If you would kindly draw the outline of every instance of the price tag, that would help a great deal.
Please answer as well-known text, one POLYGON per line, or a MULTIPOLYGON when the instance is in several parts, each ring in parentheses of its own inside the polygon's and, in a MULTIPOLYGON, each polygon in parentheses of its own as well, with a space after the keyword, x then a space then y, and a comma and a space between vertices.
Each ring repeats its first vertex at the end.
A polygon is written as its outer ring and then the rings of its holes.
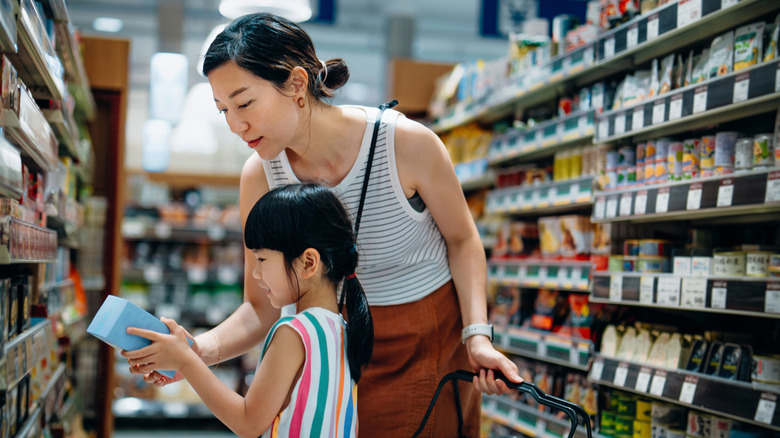
POLYGON ((659 14, 653 14, 648 18, 647 27, 647 41, 650 41, 658 37, 659 33, 659 14))
POLYGON ((542 340, 540 340, 537 344, 537 355, 540 357, 547 357, 547 347, 546 343, 542 340))
POLYGON ((707 278, 691 277, 687 277, 682 279, 682 297, 681 299, 683 307, 696 308, 706 308, 707 278))
POLYGON ((748 99, 749 81, 749 73, 743 73, 735 77, 735 81, 733 89, 733 103, 736 103, 744 101, 748 99))
POLYGON ((698 380, 698 377, 694 376, 686 376, 681 391, 679 398, 679 401, 686 404, 692 404, 693 402, 698 380))
POLYGON ((717 281, 713 283, 711 302, 711 307, 714 309, 726 309, 727 297, 727 282, 723 281, 717 281))
POLYGON ((642 276, 640 279, 640 304, 653 304, 654 300, 654 288, 655 278, 650 276, 642 276))
POLYGON ((693 114, 695 114, 706 111, 707 107, 707 87, 705 84, 704 86, 696 87, 694 91, 693 114))
POLYGON ((621 135, 625 133, 626 116, 625 113, 621 113, 617 115, 616 116, 615 120, 614 135, 621 135))
POLYGON ((648 191, 639 191, 636 195, 634 205, 634 215, 642 215, 646 214, 647 198, 648 191))
POLYGON ((584 50, 583 57, 583 62, 586 67, 593 65, 595 61, 595 53, 594 48, 592 45, 590 46, 584 50))
POLYGON ((545 434, 546 428, 546 424, 545 420, 537 419, 535 430, 535 436, 540 437, 544 436, 545 434))
POLYGON ((768 283, 765 298, 765 313, 780 313, 780 283, 768 283))
POLYGON ((754 419, 758 422, 766 424, 772 424, 776 408, 777 396, 770 393, 763 393, 759 401, 754 419))
POLYGON ((609 124, 608 119, 605 119, 600 121, 598 127, 598 135, 599 139, 604 139, 608 137, 609 133, 609 124))
POLYGON ((720 182, 717 199, 716 207, 728 207, 732 205, 733 196, 734 188, 734 178, 726 178, 720 182))
POLYGON ((532 205, 537 206, 540 202, 541 197, 541 193, 540 190, 536 189, 538 190, 533 190, 532 195, 532 205))
POLYGON ((682 94, 678 94, 671 97, 670 103, 669 120, 676 120, 682 117, 683 102, 683 98, 682 94))
POLYGON ((581 135, 585 135, 588 125, 588 117, 586 116, 581 116, 578 120, 578 130, 580 134, 581 135))
POLYGON ((629 27, 627 34, 627 48, 630 49, 638 45, 638 39, 639 35, 638 24, 634 24, 629 27))
POLYGON ((655 103, 653 107, 652 124, 659 124, 665 122, 665 99, 661 99, 655 103))
POLYGON ((640 105, 639 107, 635 108, 633 112, 632 123, 632 131, 635 131, 644 128, 644 106, 640 105))
POLYGON ((701 18, 702 8, 702 0, 680 0, 678 4, 677 24, 677 28, 681 28, 697 21, 701 18))
POLYGON ((660 370, 656 370, 654 375, 652 379, 650 390, 650 394, 657 396, 662 396, 666 381, 667 376, 666 372, 660 370))
POLYGON ((171 237, 172 233, 172 229, 171 225, 165 222, 158 222, 154 228, 154 232, 156 237, 162 239, 167 239, 171 237))
POLYGON ((778 66, 778 70, 776 71, 775 86, 775 90, 776 92, 780 92, 780 63, 778 66))
POLYGON ((776 171, 774 172, 770 172, 768 176, 766 192, 765 201, 767 203, 771 203, 780 202, 780 171, 776 171))
POLYGON ((153 284, 157 284, 161 282, 163 277, 163 269, 161 265, 155 264, 149 264, 144 267, 143 272, 144 280, 148 283, 153 284))
POLYGON ((639 372, 635 386, 635 390, 639 392, 646 393, 649 389, 651 374, 651 369, 646 367, 642 367, 639 372))
POLYGON ((535 143, 534 147, 537 148, 541 147, 542 143, 543 143, 544 135, 543 129, 540 129, 536 132, 535 137, 535 143))
POLYGON ((721 9, 725 9, 734 5, 738 3, 740 1, 738 0, 722 0, 721 3, 721 9))
POLYGON ((598 199, 597 197, 594 207, 594 218, 599 219, 603 219, 605 215, 605 212, 606 202, 604 197, 599 197, 598 199))
POLYGON ((632 193, 627 193, 622 196, 620 202, 620 213, 619 211, 620 216, 630 216, 632 212, 632 193))
POLYGON ((692 183, 689 188, 686 207, 687 210, 698 210, 701 205, 703 183, 692 183))
POLYGON ((592 366, 590 377, 590 380, 596 381, 601 380, 602 374, 603 374, 604 362, 600 360, 599 361, 595 361, 592 366))
POLYGON ((609 298, 611 302, 622 302, 622 281, 623 279, 621 275, 612 275, 610 278, 609 298))
POLYGON ((668 210, 669 199, 670 193, 670 189, 667 187, 663 188, 660 188, 657 195, 655 213, 666 213, 668 210))
POLYGON ((614 36, 611 36, 605 41, 604 46, 604 57, 607 58, 614 56, 615 52, 615 40, 614 36))
POLYGON ((546 266, 541 266, 539 269, 538 274, 539 280, 545 282, 548 278, 548 267, 546 266))
POLYGON ((121 225, 121 232, 123 236, 127 238, 135 238, 142 237, 145 233, 146 227, 143 223, 135 221, 128 220, 124 220, 121 225))
POLYGON ((606 218, 614 218, 617 216, 618 204, 618 198, 616 197, 611 197, 607 199, 606 210, 606 218))
POLYGON ((680 291, 681 281, 680 277, 658 277, 658 295, 657 300, 659 305, 666 306, 672 306, 676 307, 680 305, 680 291))
POLYGON ((620 363, 616 370, 613 382, 614 385, 621 387, 625 386, 626 379, 628 374, 628 364, 620 363))
POLYGON ((570 187, 569 194, 569 198, 572 202, 576 202, 578 198, 580 189, 579 183, 573 183, 570 187))
POLYGON ((570 355, 569 359, 571 364, 574 365, 580 365, 580 355, 579 351, 576 346, 576 345, 573 344, 570 349, 570 355))

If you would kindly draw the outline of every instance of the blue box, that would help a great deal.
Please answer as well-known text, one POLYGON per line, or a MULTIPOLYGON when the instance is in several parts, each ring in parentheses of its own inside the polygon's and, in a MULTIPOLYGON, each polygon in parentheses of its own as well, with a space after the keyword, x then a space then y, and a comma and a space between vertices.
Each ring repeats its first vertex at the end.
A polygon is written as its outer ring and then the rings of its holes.
MULTIPOLYGON (((110 294, 101 306, 87 329, 88 333, 114 347, 122 350, 131 351, 145 347, 151 344, 149 340, 136 335, 131 335, 126 332, 128 327, 133 327, 155 331, 159 333, 170 334, 169 328, 162 321, 148 312, 127 300, 110 294)), ((157 372, 167 377, 171 378, 175 375, 175 371, 165 370, 157 370, 157 372)), ((188 339, 191 346, 193 342, 188 339)))

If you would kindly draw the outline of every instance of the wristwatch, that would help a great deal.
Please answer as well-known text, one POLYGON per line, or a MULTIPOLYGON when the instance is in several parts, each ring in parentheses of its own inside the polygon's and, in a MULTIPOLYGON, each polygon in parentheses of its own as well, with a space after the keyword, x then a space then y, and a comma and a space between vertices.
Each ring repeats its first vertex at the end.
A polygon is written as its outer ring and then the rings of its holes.
POLYGON ((466 340, 473 336, 478 335, 483 335, 488 337, 491 342, 493 341, 493 324, 472 324, 462 329, 462 341, 465 345, 466 340))

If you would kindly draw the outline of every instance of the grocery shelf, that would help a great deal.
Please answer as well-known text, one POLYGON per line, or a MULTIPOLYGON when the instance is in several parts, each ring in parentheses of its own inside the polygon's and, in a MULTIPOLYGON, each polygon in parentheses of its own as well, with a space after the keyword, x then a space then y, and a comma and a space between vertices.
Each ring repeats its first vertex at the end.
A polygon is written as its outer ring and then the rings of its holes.
POLYGON ((18 219, 7 216, 0 218, 0 265, 22 263, 55 263, 57 247, 57 235, 55 231, 24 222, 18 219))
POLYGON ((67 306, 73 303, 75 296, 75 285, 72 279, 68 279, 57 283, 45 285, 42 290, 42 294, 45 298, 46 309, 49 317, 60 312, 67 306))
MULTIPOLYGON (((511 428, 527 436, 542 438, 557 438, 568 436, 570 425, 567 421, 547 412, 540 411, 538 406, 531 406, 522 402, 510 399, 509 397, 483 394, 482 399, 482 414, 487 416, 492 420, 498 423, 511 428)), ((575 432, 575 437, 587 437, 585 427, 581 425, 575 432)), ((591 435, 596 438, 605 437, 595 432, 591 435)))
POLYGON ((38 438, 43 436, 41 428, 41 423, 40 419, 41 413, 41 407, 36 407, 29 415, 23 426, 19 429, 17 431, 15 438, 38 438))
POLYGON ((768 387, 681 370, 647 366, 642 364, 595 355, 588 380, 605 386, 688 407, 713 414, 764 427, 776 431, 780 431, 780 415, 775 408, 780 393, 768 387))
POLYGON ((583 371, 587 371, 589 361, 593 347, 591 341, 566 337, 559 337, 554 334, 515 327, 502 327, 494 326, 494 337, 493 344, 499 349, 511 354, 558 365, 583 371))
POLYGON ((0 197, 7 197, 15 199, 21 198, 23 189, 22 161, 20 151, 0 136, 0 197))
POLYGON ((747 215, 739 219, 762 221, 767 219, 759 213, 775 213, 780 211, 780 168, 768 168, 727 175, 650 185, 611 191, 596 192, 592 218, 592 222, 598 222, 688 220, 741 215, 747 215))
POLYGON ((780 66, 780 60, 774 60, 678 89, 651 99, 647 99, 634 106, 615 110, 599 115, 594 143, 605 143, 621 141, 629 139, 639 140, 652 138, 661 135, 671 135, 719 123, 741 119, 755 115, 776 110, 780 101, 780 82, 776 82, 777 73, 780 66))
POLYGON ((496 189, 488 193, 486 200, 486 212, 493 214, 509 214, 513 215, 530 214, 544 214, 581 209, 592 205, 592 176, 586 176, 579 178, 530 186, 519 186, 496 189))
POLYGON ((7 139, 19 147, 23 156, 30 157, 38 168, 47 171, 55 170, 57 166, 57 156, 56 141, 47 122, 35 103, 25 92, 21 92, 19 115, 9 109, 0 109, 0 124, 7 139), (20 120, 26 120, 23 125, 20 120))
POLYGON ((93 120, 96 109, 96 104, 93 97, 78 43, 74 35, 74 29, 66 22, 55 23, 55 27, 58 43, 57 50, 62 60, 69 91, 74 97, 76 101, 76 109, 82 112, 87 120, 93 120))
POLYGON ((60 143, 63 147, 66 154, 64 154, 71 157, 77 162, 81 160, 79 149, 77 145, 77 140, 71 130, 70 122, 66 121, 65 116, 62 109, 41 109, 42 113, 50 125, 60 143))
POLYGON ((56 407, 60 398, 62 390, 67 379, 65 372, 66 367, 64 363, 60 363, 55 371, 49 379, 39 398, 39 404, 45 423, 49 422, 56 412, 56 407))
POLYGON ((215 284, 231 285, 241 283, 241 273, 244 267, 223 266, 205 269, 198 267, 191 267, 180 270, 176 270, 168 269, 158 265, 148 265, 143 268, 126 268, 122 270, 122 280, 126 282, 144 283, 151 284, 179 284, 184 283, 192 285, 215 284))
POLYGON ((588 261, 551 260, 537 259, 493 259, 488 262, 488 281, 495 284, 533 288, 542 288, 579 292, 587 292, 590 288, 590 273, 593 265, 588 261))
POLYGON ((487 157, 459 163, 454 165, 454 169, 463 190, 467 191, 493 187, 495 183, 495 175, 493 171, 488 168, 488 164, 487 157))
POLYGON ((39 342, 42 336, 46 342, 47 334, 47 325, 50 331, 51 322, 47 320, 43 320, 34 325, 8 342, 4 348, 4 356, 6 359, 6 367, 5 374, 7 387, 12 387, 19 383, 32 369, 42 357, 35 357, 35 350, 34 343, 39 342))
POLYGON ((17 23, 18 31, 18 53, 8 55, 22 80, 33 92, 36 98, 62 100, 65 90, 65 86, 61 71, 54 71, 52 67, 58 70, 63 70, 58 58, 53 56, 54 51, 48 38, 41 41, 37 40, 32 29, 33 26, 44 27, 38 17, 29 15, 24 7, 20 7, 17 23))
POLYGON ((0 0, 0 51, 13 53, 17 51, 17 23, 15 18, 18 13, 19 8, 18 1, 10 0, 0 0))
POLYGON ((121 229, 122 236, 127 240, 173 241, 176 242, 232 242, 236 241, 241 242, 243 238, 242 230, 226 228, 220 225, 213 225, 206 227, 191 227, 179 225, 175 225, 162 221, 152 225, 143 222, 125 219, 122 224, 121 229))
POLYGON ((65 22, 69 22, 69 16, 65 2, 65 0, 45 0, 40 3, 43 5, 47 15, 51 17, 54 21, 58 23, 65 22))
POLYGON ((676 310, 719 313, 769 318, 780 318, 780 281, 774 278, 709 276, 699 277, 687 275, 636 273, 594 273, 591 302, 596 302, 676 310))

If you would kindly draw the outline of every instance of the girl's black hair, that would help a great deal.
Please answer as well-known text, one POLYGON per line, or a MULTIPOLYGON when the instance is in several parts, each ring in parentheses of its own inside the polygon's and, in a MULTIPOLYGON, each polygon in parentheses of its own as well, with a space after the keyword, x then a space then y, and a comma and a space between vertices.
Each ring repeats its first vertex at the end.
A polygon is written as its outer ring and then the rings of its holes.
POLYGON ((343 59, 337 58, 326 61, 324 67, 317 56, 311 38, 300 26, 284 18, 268 13, 256 13, 242 16, 231 22, 213 41, 205 54, 202 71, 205 76, 228 61, 233 61, 240 67, 274 84, 277 89, 283 91, 292 69, 299 66, 305 69, 308 75, 308 86, 309 94, 314 101, 320 102, 324 98, 333 97, 335 91, 343 86, 349 78, 349 70, 343 59))
POLYGON ((345 297, 348 321, 347 336, 347 351, 352 378, 357 382, 360 378, 363 367, 369 363, 373 347, 373 323, 366 297, 361 284, 356 277, 344 279, 355 272, 358 261, 355 235, 349 215, 340 200, 326 187, 315 184, 292 184, 275 188, 266 193, 252 208, 247 218, 244 233, 246 247, 253 250, 265 249, 282 252, 288 273, 292 272, 292 263, 308 248, 316 249, 326 270, 327 278, 335 284, 343 280, 343 293, 345 297))

